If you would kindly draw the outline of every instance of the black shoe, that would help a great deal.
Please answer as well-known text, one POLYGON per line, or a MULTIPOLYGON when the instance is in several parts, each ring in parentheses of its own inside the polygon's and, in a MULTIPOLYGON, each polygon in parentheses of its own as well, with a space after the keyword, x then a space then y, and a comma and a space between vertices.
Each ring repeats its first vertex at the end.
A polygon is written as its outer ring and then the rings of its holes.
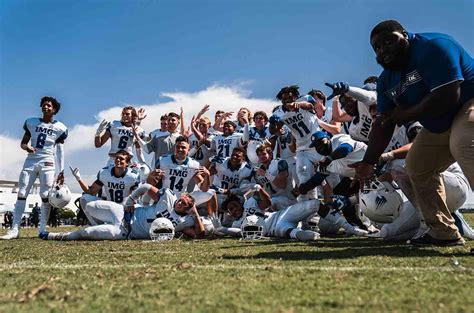
POLYGON ((464 245, 466 241, 462 238, 449 240, 442 240, 436 239, 429 235, 430 234, 426 234, 418 238, 409 240, 408 243, 417 246, 435 245, 436 246, 449 246, 464 245))

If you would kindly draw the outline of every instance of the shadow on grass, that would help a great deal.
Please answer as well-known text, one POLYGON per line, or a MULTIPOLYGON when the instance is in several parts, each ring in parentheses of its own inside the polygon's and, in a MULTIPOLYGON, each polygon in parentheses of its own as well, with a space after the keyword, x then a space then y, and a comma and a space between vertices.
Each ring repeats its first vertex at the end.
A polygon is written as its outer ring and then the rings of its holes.
MULTIPOLYGON (((223 259, 247 259, 254 258, 285 260, 314 260, 337 259, 351 259, 370 256, 405 257, 443 257, 447 258, 472 256, 469 251, 463 251, 464 247, 455 247, 456 251, 439 251, 445 248, 431 247, 418 248, 404 243, 399 243, 385 242, 381 240, 365 239, 340 239, 336 240, 325 240, 313 242, 302 246, 302 247, 309 246, 315 248, 312 251, 307 249, 299 251, 281 251, 261 252, 251 256, 246 255, 238 256, 240 255, 223 256, 223 259)), ((269 240, 267 241, 254 241, 250 243, 244 243, 230 247, 222 247, 226 249, 241 247, 257 246, 268 246, 273 245, 278 246, 292 246, 296 247, 301 246, 301 243, 289 240, 269 240)))

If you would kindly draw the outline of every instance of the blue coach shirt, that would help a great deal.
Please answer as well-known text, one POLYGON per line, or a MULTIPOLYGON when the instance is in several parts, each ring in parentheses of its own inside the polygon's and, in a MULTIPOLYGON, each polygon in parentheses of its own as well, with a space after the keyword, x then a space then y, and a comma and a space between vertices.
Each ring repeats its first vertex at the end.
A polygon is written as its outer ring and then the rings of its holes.
POLYGON ((431 132, 440 133, 449 129, 456 114, 463 103, 474 97, 474 60, 464 49, 464 48, 451 37, 440 33, 425 33, 413 34, 409 33, 408 38, 410 45, 410 58, 408 66, 400 71, 384 70, 378 79, 377 88, 378 98, 377 109, 380 113, 393 110, 398 103, 410 106, 418 104, 430 92, 438 88, 455 81, 463 81, 460 85, 461 91, 460 102, 451 104, 450 110, 444 115, 434 118, 426 117, 419 120, 422 125, 431 132))

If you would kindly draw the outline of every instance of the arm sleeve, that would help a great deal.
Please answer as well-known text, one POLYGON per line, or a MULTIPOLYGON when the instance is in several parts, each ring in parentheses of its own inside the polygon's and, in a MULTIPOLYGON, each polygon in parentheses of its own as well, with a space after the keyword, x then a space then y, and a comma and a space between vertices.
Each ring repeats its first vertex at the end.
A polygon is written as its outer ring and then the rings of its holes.
POLYGON ((299 189, 299 190, 301 194, 305 194, 316 187, 320 185, 328 175, 323 174, 319 172, 316 172, 307 182, 300 184, 299 189))
POLYGON ((149 184, 144 184, 142 185, 133 191, 133 192, 127 199, 125 203, 125 206, 133 206, 141 196, 145 195, 150 190, 152 186, 149 184))
POLYGON ((58 144, 57 145, 56 150, 57 148, 57 153, 58 165, 60 172, 63 172, 64 170, 64 146, 62 143, 58 144))
POLYGON ((371 105, 376 103, 377 99, 377 93, 374 91, 369 91, 361 88, 349 86, 349 92, 348 90, 347 94, 352 97, 361 102, 367 105, 371 105))
POLYGON ((241 236, 241 230, 240 228, 226 227, 221 227, 223 228, 219 228, 218 231, 226 235, 237 237, 241 236))
POLYGON ((336 149, 335 149, 331 155, 333 156, 333 159, 338 159, 346 157, 349 153, 351 153, 354 149, 352 145, 348 143, 343 143, 336 149))
POLYGON ((195 222, 193 218, 192 217, 188 215, 189 216, 185 216, 184 220, 180 223, 176 225, 175 230, 175 232, 180 232, 186 229, 191 228, 195 226, 195 222))
POLYGON ((244 143, 248 142, 250 138, 249 130, 249 126, 250 125, 246 124, 243 129, 243 131, 242 142, 244 143))

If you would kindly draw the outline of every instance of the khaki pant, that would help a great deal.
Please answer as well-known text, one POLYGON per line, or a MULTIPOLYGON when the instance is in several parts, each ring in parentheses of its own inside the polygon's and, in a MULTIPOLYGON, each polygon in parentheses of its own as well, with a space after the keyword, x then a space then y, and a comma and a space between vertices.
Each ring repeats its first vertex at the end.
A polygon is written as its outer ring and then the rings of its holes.
POLYGON ((406 166, 413 188, 416 201, 415 206, 420 210, 425 222, 430 229, 429 233, 434 239, 447 240, 461 238, 446 204, 446 196, 444 184, 440 174, 456 161, 459 163, 472 188, 474 184, 474 98, 463 105, 453 122, 451 129, 443 133, 433 133, 423 129, 417 136, 406 158, 406 166))

